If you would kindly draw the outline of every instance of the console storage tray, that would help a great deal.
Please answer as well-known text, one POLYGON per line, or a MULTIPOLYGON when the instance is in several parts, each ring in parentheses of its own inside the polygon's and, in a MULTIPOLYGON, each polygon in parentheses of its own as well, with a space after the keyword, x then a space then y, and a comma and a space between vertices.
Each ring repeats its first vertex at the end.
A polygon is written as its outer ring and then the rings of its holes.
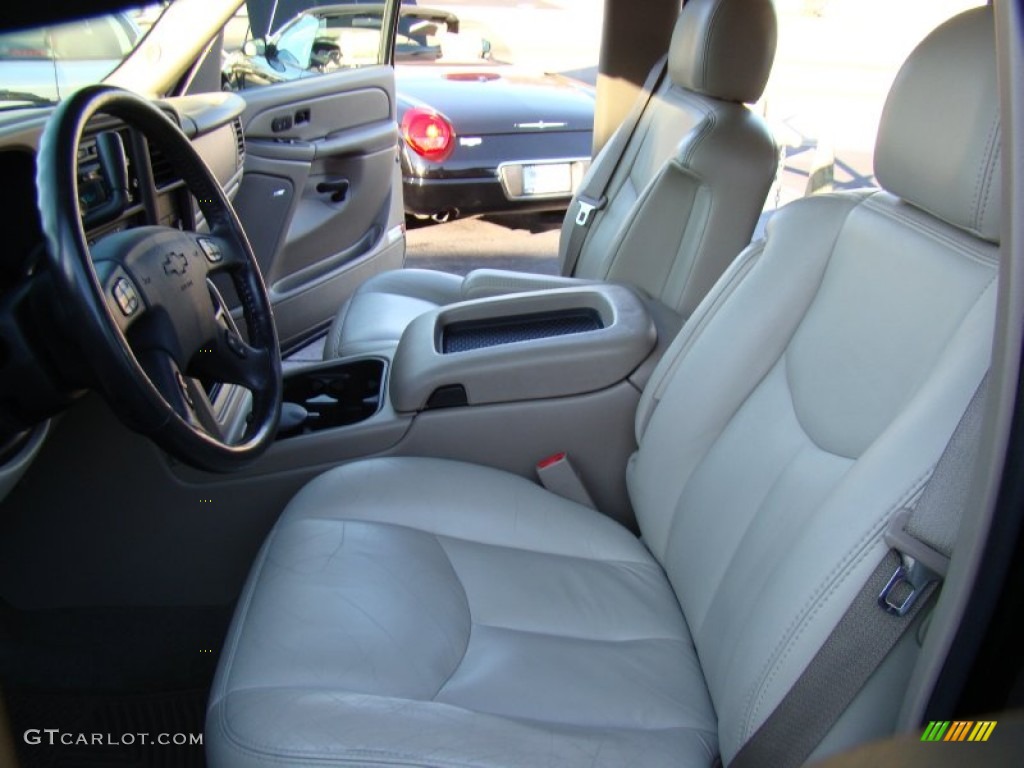
POLYGON ((481 348, 599 330, 605 327, 597 311, 587 308, 557 310, 526 315, 462 321, 449 324, 442 329, 441 350, 444 354, 463 352, 481 348))

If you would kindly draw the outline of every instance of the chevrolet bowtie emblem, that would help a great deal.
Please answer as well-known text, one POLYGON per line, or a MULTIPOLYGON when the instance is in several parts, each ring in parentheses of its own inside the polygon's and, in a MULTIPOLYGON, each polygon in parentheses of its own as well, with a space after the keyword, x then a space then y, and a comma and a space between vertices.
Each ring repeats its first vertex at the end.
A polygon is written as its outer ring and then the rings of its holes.
POLYGON ((563 128, 567 126, 567 122, 546 122, 542 120, 534 122, 515 123, 514 127, 518 129, 522 129, 543 130, 548 129, 563 128))
POLYGON ((185 254, 172 252, 166 256, 162 266, 166 275, 184 275, 187 269, 188 263, 185 254))

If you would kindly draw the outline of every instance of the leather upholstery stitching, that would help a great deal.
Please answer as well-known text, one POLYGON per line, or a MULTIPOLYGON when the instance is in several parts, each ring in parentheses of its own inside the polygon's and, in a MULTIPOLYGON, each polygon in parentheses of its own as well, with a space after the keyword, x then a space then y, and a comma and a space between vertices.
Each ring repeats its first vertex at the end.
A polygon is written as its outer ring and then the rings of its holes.
POLYGON ((991 144, 992 131, 994 126, 990 125, 985 141, 981 159, 975 172, 975 179, 973 187, 969 209, 966 213, 966 227, 977 230, 979 203, 984 177, 987 169, 986 166, 991 144))
POLYGON ((851 206, 847 211, 841 222, 836 228, 825 263, 825 267, 821 271, 815 292, 810 301, 801 320, 796 326, 780 356, 784 366, 784 373, 786 380, 787 390, 790 394, 791 402, 795 421, 810 443, 823 452, 849 459, 853 459, 857 457, 842 456, 819 445, 801 421, 799 411, 792 396, 794 387, 790 375, 789 357, 793 339, 803 325, 807 313, 813 305, 829 267, 835 255, 835 248, 850 220, 851 215, 866 201, 862 200, 851 206))
POLYGON ((756 677, 747 698, 747 716, 741 720, 738 726, 738 743, 743 743, 754 731, 753 724, 757 719, 769 690, 784 664, 819 611, 823 609, 845 579, 839 577, 849 573, 868 556, 891 517, 917 495, 931 476, 934 466, 915 480, 907 491, 879 517, 823 580, 794 617, 765 663, 760 674, 756 677))
POLYGON ((692 637, 682 636, 650 636, 615 639, 557 633, 489 623, 474 622, 474 626, 513 633, 590 643, 616 645, 630 643, 661 642, 681 643, 689 648, 694 648, 692 637))
MULTIPOLYGON (((694 225, 694 216, 697 207, 696 203, 707 186, 703 182, 703 178, 696 174, 692 170, 673 161, 667 170, 676 170, 696 182, 694 193, 694 205, 690 206, 684 226, 680 229, 673 258, 666 265, 666 271, 662 278, 661 301, 683 313, 683 300, 699 259, 693 257, 685 262, 679 258, 687 231, 694 225), (673 281, 674 274, 685 264, 686 271, 681 280, 673 281), (670 298, 669 290, 674 282, 678 282, 679 287, 670 298)), ((693 253, 702 253, 707 234, 714 197, 712 194, 711 202, 707 207, 703 220, 699 222, 700 230, 693 253)))
POLYGON ((465 588, 464 583, 460 577, 458 571, 442 541, 442 537, 436 534, 430 534, 443 552, 454 577, 460 588, 469 622, 469 630, 466 635, 465 642, 460 657, 431 698, 434 702, 461 667, 466 657, 470 644, 475 623, 473 619, 472 610, 465 588))
MULTIPOLYGON (((657 112, 662 108, 661 102, 666 102, 665 95, 676 88, 666 78, 666 83, 651 98, 630 141, 618 162, 618 167, 612 181, 609 185, 606 193, 609 199, 615 196, 616 191, 629 181, 636 187, 636 181, 633 177, 637 169, 637 159, 647 143, 647 139, 656 121, 657 112)), ((595 220, 595 226, 599 223, 595 220)))
POLYGON ((708 90, 708 72, 710 68, 710 64, 712 45, 712 40, 717 30, 717 26, 723 11, 725 5, 728 0, 723 0, 717 3, 712 13, 704 32, 704 40, 700 51, 701 57, 701 74, 700 91, 708 90))
MULTIPOLYGON (((418 766, 451 766, 455 768, 491 768, 492 763, 482 764, 440 759, 432 756, 430 763, 423 763, 419 756, 393 750, 349 748, 344 753, 338 752, 330 754, 330 760, 365 765, 367 757, 387 759, 387 765, 396 765, 395 760, 401 760, 403 765, 418 766)), ((280 764, 284 759, 289 767, 296 765, 295 759, 310 760, 309 765, 322 765, 322 757, 311 756, 297 749, 287 749, 271 752, 239 743, 234 744, 256 759, 269 764, 280 764)), ((683 725, 666 727, 639 728, 631 729, 650 733, 685 731, 699 737, 708 748, 708 758, 717 753, 717 732, 683 725), (710 743, 701 734, 712 735, 710 743)), ((551 721, 519 716, 499 715, 468 709, 439 701, 438 705, 465 712, 527 724, 538 723, 543 725, 551 721)), ((265 686, 246 690, 291 691, 309 691, 307 687, 297 688, 279 686, 265 686)), ((376 697, 387 700, 393 697, 376 697)), ((318 689, 324 692, 332 689, 318 689)))
MULTIPOLYGON (((686 478, 681 478, 679 493, 675 497, 672 516, 665 537, 666 545, 662 555, 657 559, 664 560, 669 548, 668 542, 672 541, 681 517, 679 509, 683 496, 689 488, 689 483, 698 472, 705 461, 737 414, 741 410, 753 393, 757 391, 770 375, 785 352, 783 352, 758 380, 752 383, 745 396, 739 399, 735 407, 722 421, 722 426, 718 429, 717 433, 708 443, 705 450, 698 460, 694 461, 689 474, 686 478)), ((744 534, 749 530, 749 525, 744 534)))
POLYGON ((326 344, 327 347, 333 351, 333 357, 339 357, 343 356, 343 333, 353 297, 350 297, 344 304, 341 310, 331 326, 326 344))
POLYGON ((990 268, 998 264, 998 253, 989 256, 990 249, 972 248, 966 240, 960 240, 936 226, 929 220, 918 218, 901 211, 877 198, 878 192, 863 203, 865 207, 890 219, 898 222, 940 243, 973 261, 983 266, 990 268))
POLYGON ((995 137, 999 131, 999 115, 997 111, 988 131, 983 153, 977 174, 972 202, 968 220, 971 227, 976 233, 980 233, 981 221, 981 216, 984 206, 981 201, 983 189, 987 198, 986 184, 990 179, 995 141, 995 137))
POLYGON ((684 148, 683 154, 677 158, 677 162, 685 167, 689 167, 696 152, 700 147, 701 143, 711 134, 717 125, 717 116, 714 110, 703 104, 693 105, 703 107, 704 118, 699 125, 695 126, 696 130, 693 139, 684 148))
POLYGON ((859 458, 855 456, 848 456, 838 453, 834 450, 825 447, 819 444, 805 424, 801 421, 800 411, 797 407, 794 395, 794 390, 793 381, 791 376, 790 355, 790 350, 788 346, 781 356, 783 365, 783 374, 786 380, 786 386, 790 396, 794 419, 802 432, 812 446, 823 452, 839 458, 855 461, 859 458))
MULTIPOLYGON (((616 566, 654 566, 661 572, 660 567, 645 559, 627 560, 616 558, 591 557, 555 552, 549 552, 482 541, 461 537, 445 533, 439 533, 429 532, 440 539, 445 539, 457 542, 519 553, 525 553, 585 562, 604 564, 616 566)), ((365 521, 370 523, 397 527, 420 532, 426 532, 421 528, 414 528, 393 523, 378 523, 374 521, 365 521)), ((637 543, 646 548, 637 538, 637 543)))
MULTIPOLYGON (((977 218, 977 229, 980 235, 985 217, 994 189, 993 179, 1000 160, 1001 152, 1001 132, 997 127, 996 136, 993 141, 993 146, 990 154, 986 176, 985 187, 985 194, 981 202, 977 218)), ((996 238, 1000 234, 996 232, 996 238)))
MULTIPOLYGON (((334 752, 329 755, 330 761, 361 766, 367 765, 367 759, 384 760, 387 766, 401 765, 421 767, 449 766, 451 768, 488 768, 485 764, 439 759, 431 756, 431 763, 424 763, 421 757, 412 754, 382 749, 362 749, 350 748, 342 752, 334 752)), ((296 760, 309 761, 305 764, 319 766, 324 764, 322 754, 314 755, 295 749, 281 749, 273 752, 254 746, 244 744, 234 738, 231 733, 225 730, 225 734, 233 746, 244 752, 253 759, 269 764, 277 765, 296 766, 296 760)), ((272 690, 290 690, 283 688, 278 688, 272 690)))
MULTIPOLYGON (((356 517, 337 517, 309 514, 303 516, 301 520, 317 520, 331 523, 350 522, 396 528, 433 536, 440 539, 511 551, 575 560, 613 565, 652 566, 652 562, 646 559, 628 560, 617 558, 592 557, 531 549, 500 544, 463 537, 447 533, 441 533, 422 527, 415 527, 392 522, 356 517)), ((646 550, 646 546, 638 539, 633 537, 633 541, 646 550)))
POLYGON ((716 315, 727 298, 733 294, 764 253, 765 241, 763 240, 750 246, 738 256, 733 266, 734 272, 726 277, 717 293, 709 294, 707 304, 702 303, 683 327, 676 339, 681 341, 678 350, 669 358, 667 354, 663 359, 666 366, 654 383, 651 399, 642 416, 642 425, 637 430, 637 441, 641 440, 651 417, 659 405, 669 383, 674 377, 677 367, 716 315))
MULTIPOLYGON (((719 123, 717 114, 709 108, 705 113, 705 119, 699 127, 697 134, 685 149, 684 154, 673 163, 702 183, 702 177, 691 171, 693 158, 702 145, 714 132, 719 123)), ((695 254, 702 254, 710 220, 710 207, 700 224, 700 232, 693 250, 695 254)), ((682 283, 675 301, 670 304, 678 310, 682 310, 681 303, 697 260, 690 259, 687 277, 682 283)), ((678 266, 678 258, 671 260, 667 265, 668 271, 664 278, 665 287, 662 291, 663 295, 668 289, 668 280, 674 268, 678 266)), ((691 225, 696 205, 692 205, 690 209, 686 226, 681 230, 679 243, 681 247, 683 238, 691 225)), ((698 192, 704 185, 699 183, 698 192)), ((695 193, 694 202, 696 203, 697 197, 695 193)))

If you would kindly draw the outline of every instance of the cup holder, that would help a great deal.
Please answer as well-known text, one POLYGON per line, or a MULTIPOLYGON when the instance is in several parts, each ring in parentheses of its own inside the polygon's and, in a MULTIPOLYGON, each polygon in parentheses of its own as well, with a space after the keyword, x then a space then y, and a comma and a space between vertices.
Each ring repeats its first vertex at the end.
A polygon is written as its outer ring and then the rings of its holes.
POLYGON ((373 416, 381 407, 386 364, 385 360, 373 358, 339 363, 323 367, 300 369, 287 376, 284 381, 282 417, 277 437, 287 437, 355 424, 373 416))

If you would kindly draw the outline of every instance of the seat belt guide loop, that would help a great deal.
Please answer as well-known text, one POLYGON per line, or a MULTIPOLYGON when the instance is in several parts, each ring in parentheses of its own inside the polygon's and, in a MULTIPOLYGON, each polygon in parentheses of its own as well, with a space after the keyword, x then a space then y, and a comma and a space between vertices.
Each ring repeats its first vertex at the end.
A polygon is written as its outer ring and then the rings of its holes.
POLYGON ((902 562, 896 569, 879 595, 877 604, 887 612, 898 617, 905 616, 928 586, 939 579, 935 573, 918 561, 901 553, 902 562))

